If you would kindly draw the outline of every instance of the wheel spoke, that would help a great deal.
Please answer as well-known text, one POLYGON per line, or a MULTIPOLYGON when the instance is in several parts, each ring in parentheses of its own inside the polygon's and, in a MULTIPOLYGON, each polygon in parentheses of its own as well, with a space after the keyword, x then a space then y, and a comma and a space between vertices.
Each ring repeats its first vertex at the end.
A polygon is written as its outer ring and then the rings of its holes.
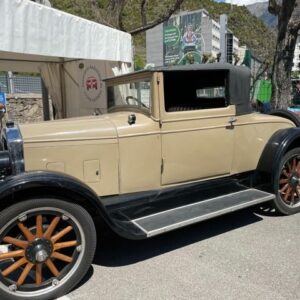
POLYGON ((282 172, 283 175, 287 177, 291 176, 290 175, 285 168, 282 172))
POLYGON ((25 251, 23 250, 17 250, 15 251, 8 252, 6 253, 0 254, 0 260, 12 258, 17 257, 23 257, 25 255, 25 251))
POLYGON ((3 238, 3 240, 5 243, 12 244, 18 247, 23 248, 23 249, 27 247, 28 243, 29 242, 21 240, 8 236, 7 236, 3 238))
POLYGON ((281 190, 278 191, 282 193, 284 192, 288 189, 289 185, 288 183, 285 185, 284 186, 281 190))
POLYGON ((71 241, 70 241, 59 243, 54 244, 54 250, 58 250, 63 248, 67 248, 77 246, 77 241, 75 240, 71 241))
POLYGON ((72 262, 73 258, 69 256, 62 254, 58 252, 52 252, 54 253, 50 256, 53 258, 54 258, 64 261, 64 262, 68 262, 68 263, 72 262))
POLYGON ((292 166, 292 170, 295 171, 296 169, 297 162, 295 157, 293 160, 292 166))
POLYGON ((42 281, 42 264, 37 264, 36 267, 35 281, 37 286, 41 285, 42 281))
POLYGON ((291 173, 292 169, 290 163, 291 162, 287 162, 288 172, 291 173))
POLYGON ((25 257, 24 257, 20 259, 16 262, 7 268, 3 271, 2 270, 2 274, 5 278, 7 276, 14 271, 26 263, 27 263, 27 261, 25 257))
POLYGON ((278 182, 281 184, 287 183, 288 181, 288 179, 282 179, 278 182))
POLYGON ((284 197, 284 200, 287 201, 290 194, 292 188, 290 187, 288 187, 288 189, 284 197))
POLYGON ((298 161, 296 168, 296 172, 299 173, 300 169, 300 161, 298 161))
POLYGON ((60 220, 60 217, 55 217, 52 221, 44 234, 44 238, 49 239, 50 239, 51 235, 52 237, 53 232, 58 224, 60 220))
POLYGON ((73 230, 72 226, 68 226, 62 230, 55 235, 51 238, 51 241, 54 243, 60 239, 61 238, 68 233, 73 230))
POLYGON ((42 215, 37 215, 36 220, 36 237, 41 238, 43 235, 43 220, 42 215))
POLYGON ((34 236, 28 228, 22 223, 18 223, 18 226, 21 231, 26 239, 29 241, 32 241, 34 238, 34 236))
POLYGON ((27 264, 23 271, 18 279, 17 284, 18 285, 22 285, 26 279, 29 273, 34 265, 31 263, 27 263, 27 264))
POLYGON ((294 189, 292 189, 291 198, 290 204, 293 205, 294 205, 294 196, 295 192, 294 189))
POLYGON ((59 272, 55 266, 51 259, 48 259, 46 262, 46 264, 49 269, 55 277, 58 277, 59 276, 59 272))

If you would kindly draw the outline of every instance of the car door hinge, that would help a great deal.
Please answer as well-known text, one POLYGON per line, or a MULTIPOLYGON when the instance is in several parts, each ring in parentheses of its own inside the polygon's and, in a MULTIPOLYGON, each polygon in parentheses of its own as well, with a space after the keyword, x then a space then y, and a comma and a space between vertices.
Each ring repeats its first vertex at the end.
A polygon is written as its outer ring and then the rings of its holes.
POLYGON ((158 76, 157 78, 157 85, 161 84, 160 83, 160 80, 158 76))
POLYGON ((161 175, 163 173, 164 169, 164 158, 162 158, 161 163, 161 175))

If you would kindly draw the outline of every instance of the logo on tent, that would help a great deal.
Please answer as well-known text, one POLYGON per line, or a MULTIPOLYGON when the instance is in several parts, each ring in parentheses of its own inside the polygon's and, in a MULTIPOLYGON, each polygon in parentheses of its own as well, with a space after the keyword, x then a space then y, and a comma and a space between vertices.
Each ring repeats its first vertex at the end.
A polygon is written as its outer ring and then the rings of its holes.
POLYGON ((102 82, 100 73, 95 66, 90 66, 86 67, 83 73, 82 82, 82 87, 85 95, 89 101, 93 102, 97 100, 98 100, 101 95, 103 87, 103 82, 102 82))

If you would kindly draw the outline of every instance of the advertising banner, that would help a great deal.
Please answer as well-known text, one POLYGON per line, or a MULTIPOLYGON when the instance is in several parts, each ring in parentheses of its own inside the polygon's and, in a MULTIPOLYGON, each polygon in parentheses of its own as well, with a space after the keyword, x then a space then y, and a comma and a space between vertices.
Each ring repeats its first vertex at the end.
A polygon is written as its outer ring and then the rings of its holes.
POLYGON ((196 13, 174 17, 163 23, 163 30, 164 59, 164 66, 181 64, 182 65, 190 63, 201 63, 202 49, 201 50, 202 44, 201 25, 202 15, 200 11, 196 13))

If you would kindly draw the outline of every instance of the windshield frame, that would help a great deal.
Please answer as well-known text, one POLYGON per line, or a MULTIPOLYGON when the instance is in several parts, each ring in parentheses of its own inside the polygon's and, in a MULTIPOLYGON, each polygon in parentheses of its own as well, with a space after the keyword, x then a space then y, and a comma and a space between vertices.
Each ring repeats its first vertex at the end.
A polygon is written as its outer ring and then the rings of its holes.
POLYGON ((144 73, 143 76, 136 76, 142 74, 134 74, 130 76, 126 77, 121 76, 123 77, 110 78, 110 79, 106 81, 107 97, 107 112, 110 113, 121 111, 131 111, 140 112, 147 115, 152 115, 153 111, 153 77, 151 73, 144 73), (133 105, 119 105, 113 106, 109 108, 108 105, 108 89, 115 86, 119 85, 123 85, 130 84, 137 82, 142 82, 147 80, 150 84, 150 91, 149 102, 150 106, 149 109, 141 106, 133 105))

